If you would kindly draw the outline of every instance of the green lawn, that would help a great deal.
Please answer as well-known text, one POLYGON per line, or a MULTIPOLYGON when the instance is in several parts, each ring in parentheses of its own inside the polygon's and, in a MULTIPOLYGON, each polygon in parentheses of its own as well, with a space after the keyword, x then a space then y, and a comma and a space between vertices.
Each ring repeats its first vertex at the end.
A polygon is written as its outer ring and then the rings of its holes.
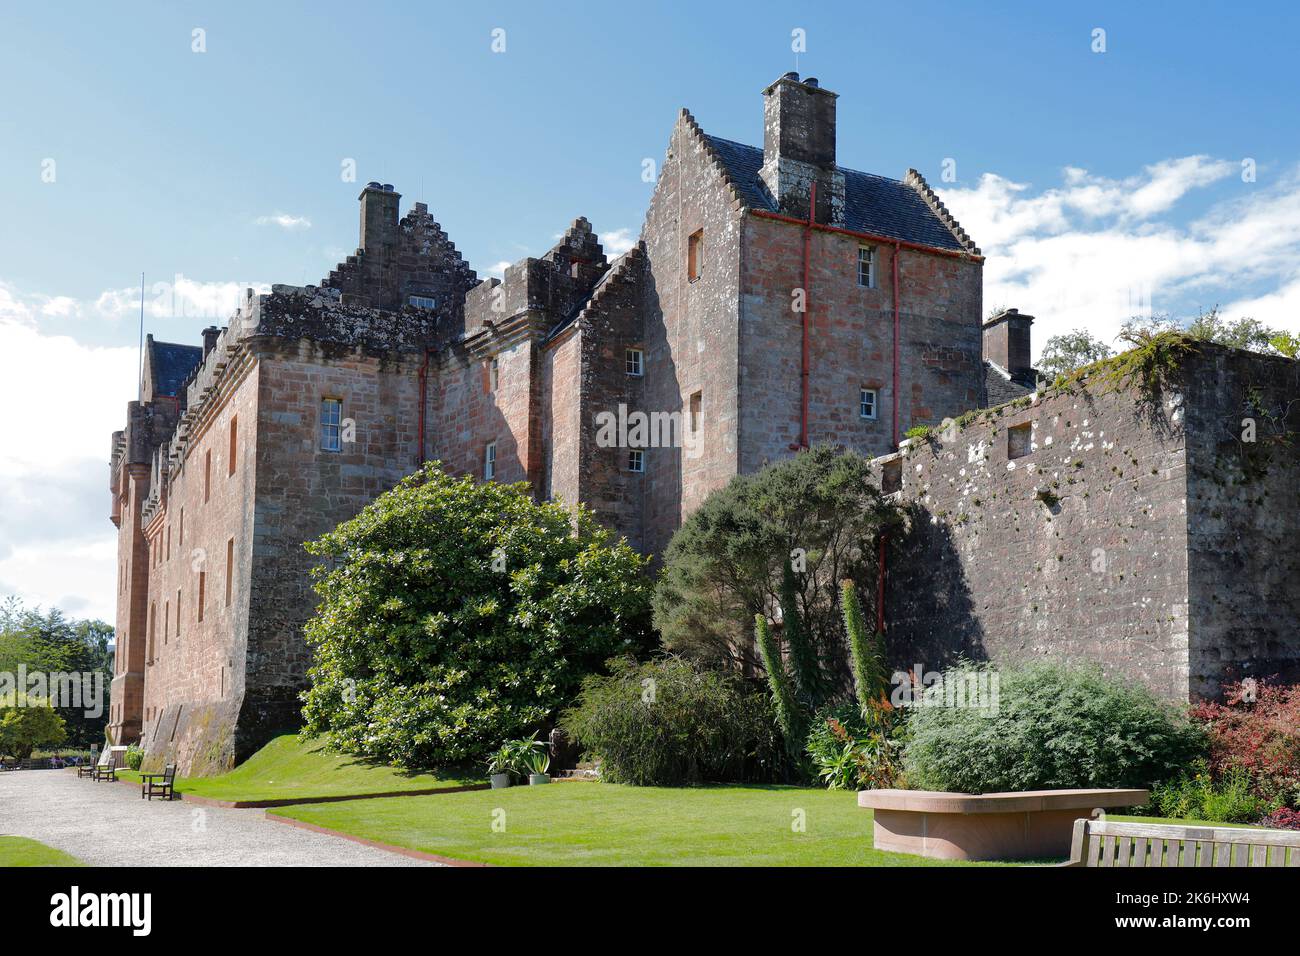
POLYGON ((0 867, 79 867, 84 865, 77 859, 57 849, 27 838, 14 836, 0 836, 0 867))
MULTIPOLYGON (((325 753, 321 741, 303 741, 295 735, 284 735, 274 739, 237 768, 220 776, 205 778, 177 778, 177 792, 223 800, 244 801, 295 799, 380 793, 452 787, 485 783, 486 779, 469 772, 412 773, 351 756, 325 753)), ((138 774, 125 770, 118 772, 121 779, 138 780, 138 774)))
POLYGON ((562 782, 545 786, 292 807, 276 813, 350 834, 458 859, 504 865, 597 866, 603 865, 836 866, 945 865, 940 861, 875 851, 871 846, 871 812, 856 806, 856 793, 792 787, 722 786, 691 788, 642 788, 590 782, 562 782), (504 829, 493 830, 494 821, 503 821, 504 829), (802 819, 802 833, 793 828, 802 819))

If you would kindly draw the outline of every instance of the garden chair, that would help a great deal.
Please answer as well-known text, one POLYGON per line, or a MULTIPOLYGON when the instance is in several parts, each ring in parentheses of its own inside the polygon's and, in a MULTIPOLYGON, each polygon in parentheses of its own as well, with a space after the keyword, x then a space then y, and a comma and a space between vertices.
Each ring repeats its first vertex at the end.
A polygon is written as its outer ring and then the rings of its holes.
POLYGON ((149 773, 141 774, 142 788, 141 797, 151 799, 156 795, 170 800, 174 798, 174 781, 176 769, 175 765, 167 765, 163 773, 149 773))

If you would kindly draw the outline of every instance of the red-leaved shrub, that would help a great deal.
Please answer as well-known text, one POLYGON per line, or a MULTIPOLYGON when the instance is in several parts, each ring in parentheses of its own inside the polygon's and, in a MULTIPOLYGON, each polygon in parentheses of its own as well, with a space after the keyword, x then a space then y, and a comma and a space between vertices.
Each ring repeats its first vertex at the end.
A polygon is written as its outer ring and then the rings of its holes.
POLYGON ((1229 768, 1239 767, 1247 773, 1255 793, 1273 805, 1300 806, 1300 684, 1289 685, 1247 679, 1227 685, 1224 703, 1201 703, 1192 708, 1192 718, 1204 723, 1210 737, 1210 765, 1216 780, 1229 768))
POLYGON ((1300 830, 1300 811, 1289 808, 1281 808, 1266 816, 1259 821, 1260 826, 1268 828, 1296 830, 1300 830))

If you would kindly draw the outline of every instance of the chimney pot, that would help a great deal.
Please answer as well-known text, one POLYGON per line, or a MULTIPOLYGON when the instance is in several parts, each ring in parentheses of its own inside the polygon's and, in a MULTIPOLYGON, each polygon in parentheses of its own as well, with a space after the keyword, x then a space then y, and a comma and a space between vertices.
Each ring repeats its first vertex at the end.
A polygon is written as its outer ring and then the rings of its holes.
POLYGON ((202 330, 203 346, 203 354, 205 358, 215 347, 220 331, 216 326, 210 326, 202 330))

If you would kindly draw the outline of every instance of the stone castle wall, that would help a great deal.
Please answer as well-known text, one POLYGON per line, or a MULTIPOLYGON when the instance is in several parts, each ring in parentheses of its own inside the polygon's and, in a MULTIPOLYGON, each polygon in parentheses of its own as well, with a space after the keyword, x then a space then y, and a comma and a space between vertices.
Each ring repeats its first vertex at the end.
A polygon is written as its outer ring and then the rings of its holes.
MULTIPOLYGON (((1300 656, 1297 558, 1281 543, 1300 532, 1300 509, 1295 508, 1298 464, 1294 448, 1276 454, 1271 474, 1246 492, 1231 482, 1232 471, 1208 453, 1240 424, 1242 399, 1249 383, 1261 382, 1273 389, 1274 408, 1297 396, 1295 364, 1205 345, 1182 365, 1179 381, 1155 398, 1131 382, 1120 388, 1096 380, 1005 405, 906 444, 903 452, 876 460, 886 491, 895 487, 910 513, 911 531, 889 543, 886 597, 888 646, 893 667, 939 669, 959 656, 996 660, 1057 659, 1090 660, 1176 700, 1212 695, 1231 674, 1263 676, 1295 665, 1300 656), (1265 492, 1273 507, 1258 506, 1265 492)), ((1300 413, 1289 426, 1300 431, 1300 413)))

